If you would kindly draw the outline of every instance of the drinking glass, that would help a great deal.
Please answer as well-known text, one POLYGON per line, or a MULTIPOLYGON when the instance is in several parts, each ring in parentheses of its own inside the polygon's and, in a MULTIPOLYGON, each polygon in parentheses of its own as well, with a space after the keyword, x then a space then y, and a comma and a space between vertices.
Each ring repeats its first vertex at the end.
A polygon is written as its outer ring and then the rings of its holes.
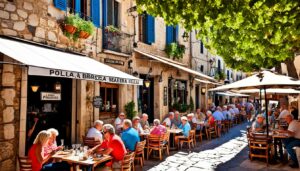
POLYGON ((75 150, 76 146, 76 144, 72 144, 72 149, 75 150))

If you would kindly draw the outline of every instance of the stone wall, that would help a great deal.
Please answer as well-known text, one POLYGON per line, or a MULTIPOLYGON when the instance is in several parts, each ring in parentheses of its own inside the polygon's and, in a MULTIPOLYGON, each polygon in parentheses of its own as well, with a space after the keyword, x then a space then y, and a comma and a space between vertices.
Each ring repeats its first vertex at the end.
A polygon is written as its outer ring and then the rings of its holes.
MULTIPOLYGON (((17 65, 5 64, 1 65, 0 82, 1 89, 0 104, 0 110, 3 115, 0 115, 0 171, 16 170, 15 166, 16 160, 16 156, 18 149, 18 135, 20 115, 19 110, 20 112, 20 108, 21 72, 21 68, 17 65)), ((2 55, 0 58, 3 58, 0 60, 7 62, 16 62, 2 55)))

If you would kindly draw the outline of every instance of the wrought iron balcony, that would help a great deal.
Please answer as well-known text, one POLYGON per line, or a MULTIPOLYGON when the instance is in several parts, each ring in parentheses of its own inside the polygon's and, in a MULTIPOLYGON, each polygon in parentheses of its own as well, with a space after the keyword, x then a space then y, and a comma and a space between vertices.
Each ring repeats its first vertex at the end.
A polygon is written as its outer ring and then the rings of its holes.
POLYGON ((126 54, 131 54, 133 47, 133 36, 130 35, 119 31, 110 31, 107 29, 105 29, 103 35, 103 47, 104 49, 113 51, 126 54))

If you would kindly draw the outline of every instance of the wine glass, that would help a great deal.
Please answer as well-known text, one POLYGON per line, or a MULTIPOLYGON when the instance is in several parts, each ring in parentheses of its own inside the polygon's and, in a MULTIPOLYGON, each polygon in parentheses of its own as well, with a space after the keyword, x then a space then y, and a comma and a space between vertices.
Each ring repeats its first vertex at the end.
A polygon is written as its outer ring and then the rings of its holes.
POLYGON ((62 150, 64 150, 64 139, 61 139, 61 142, 62 150))

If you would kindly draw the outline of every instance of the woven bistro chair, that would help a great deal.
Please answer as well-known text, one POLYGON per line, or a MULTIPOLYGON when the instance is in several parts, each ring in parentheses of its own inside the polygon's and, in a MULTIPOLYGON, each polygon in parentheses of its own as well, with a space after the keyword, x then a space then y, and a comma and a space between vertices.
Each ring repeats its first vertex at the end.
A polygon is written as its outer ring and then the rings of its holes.
POLYGON ((32 168, 31 161, 27 156, 21 157, 19 155, 18 159, 19 163, 20 171, 32 171, 32 168))
POLYGON ((140 164, 141 167, 143 167, 144 163, 144 157, 145 159, 144 155, 144 151, 146 143, 146 140, 139 142, 136 144, 135 152, 135 156, 134 160, 138 160, 140 164))

